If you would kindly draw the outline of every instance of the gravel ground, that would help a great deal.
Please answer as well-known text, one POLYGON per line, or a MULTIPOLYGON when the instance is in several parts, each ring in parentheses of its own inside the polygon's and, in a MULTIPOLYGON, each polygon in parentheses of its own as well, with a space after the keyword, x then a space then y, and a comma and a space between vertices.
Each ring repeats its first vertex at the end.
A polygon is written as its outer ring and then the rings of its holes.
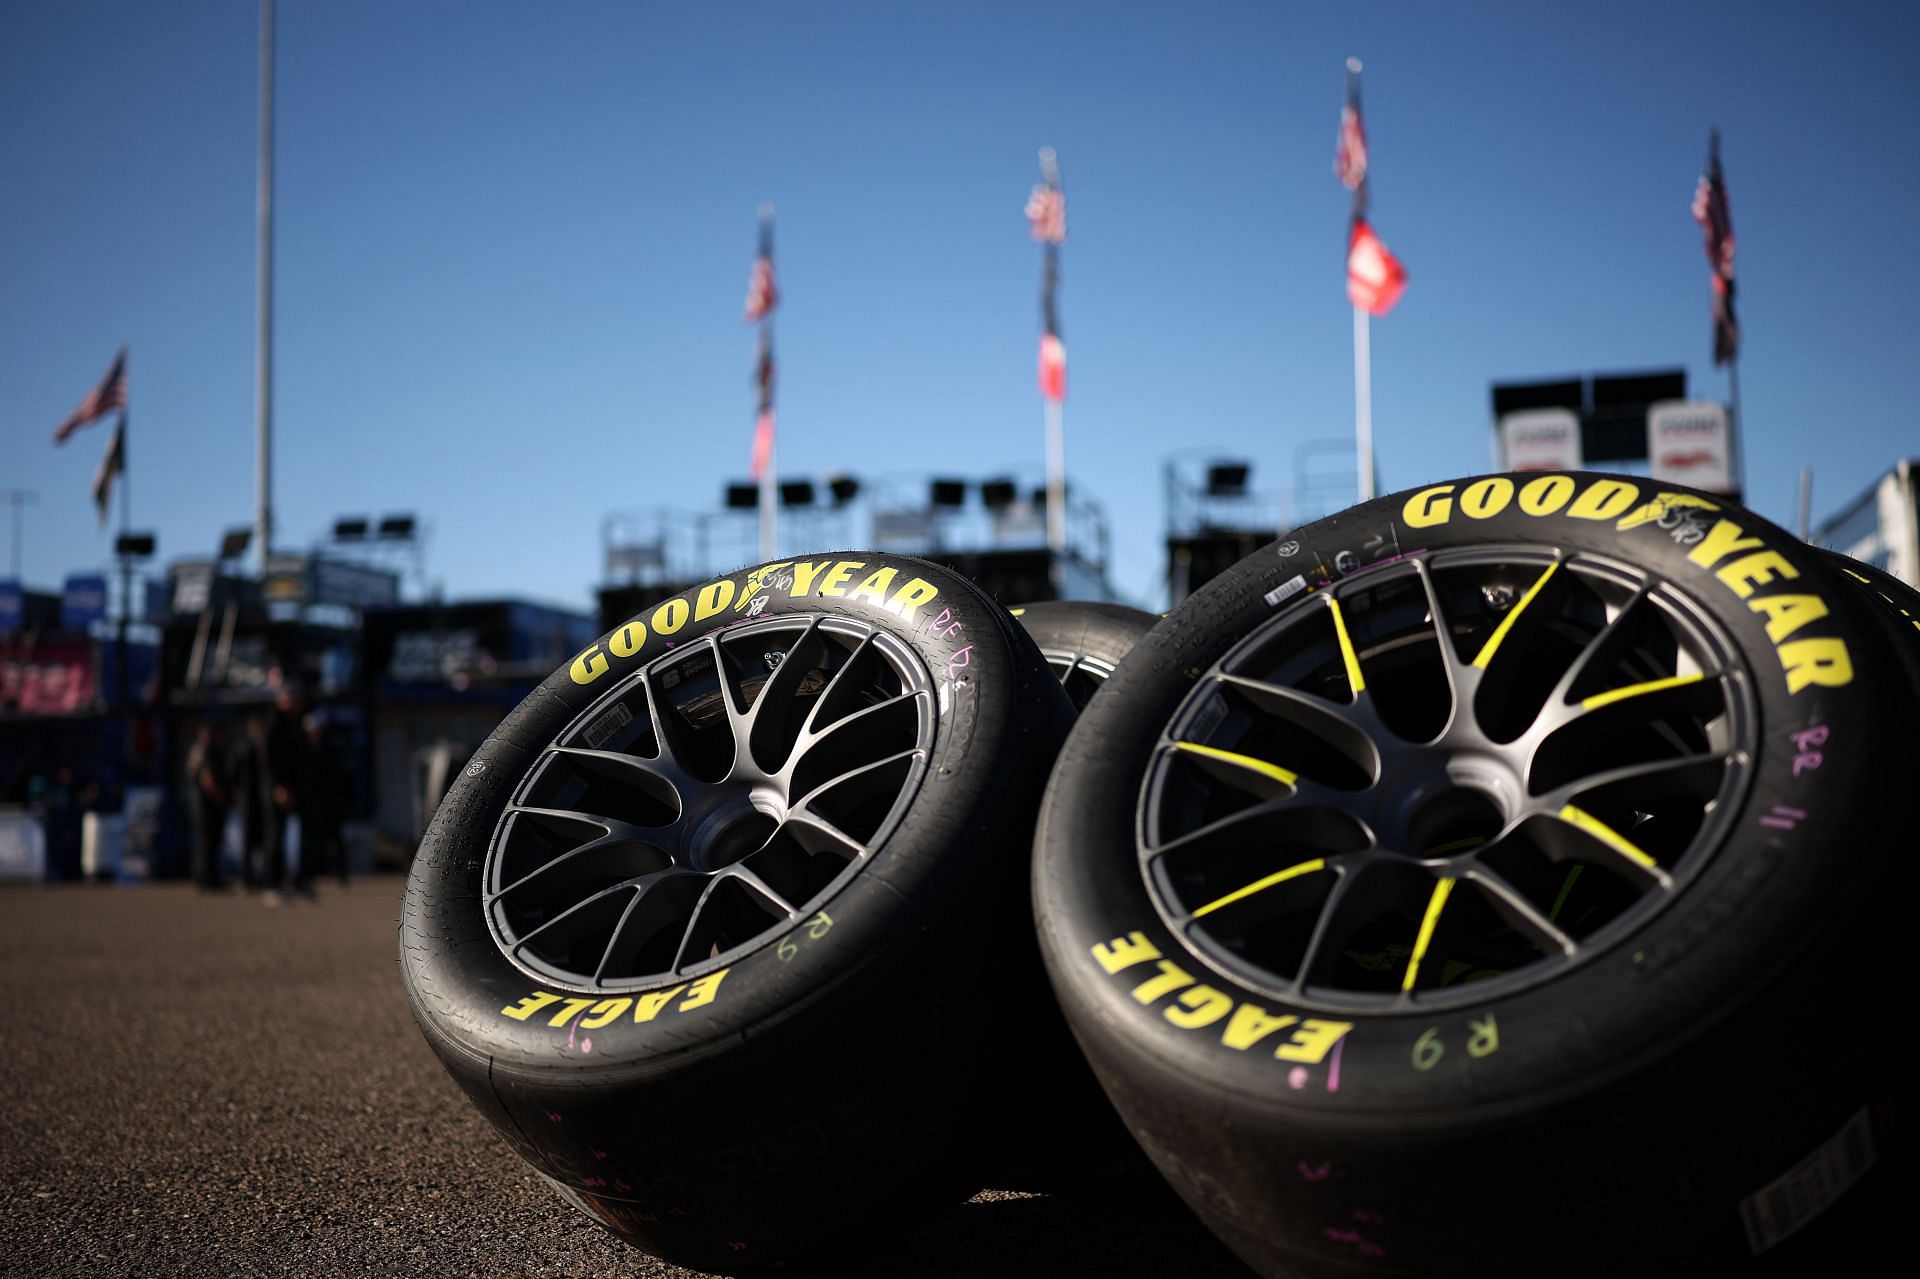
MULTIPOLYGON (((630 1276, 687 1279, 694 1274, 634 1252, 564 1205, 500 1142, 444 1075, 410 1020, 394 957, 400 880, 380 877, 275 908, 235 895, 204 895, 182 885, 0 889, 0 1081, 8 1101, 0 1122, 0 1272, 41 1276, 323 1275, 630 1276)), ((932 1221, 909 1226, 880 1259, 819 1268, 818 1275, 1026 1278, 1134 1274, 1207 1279, 1245 1274, 1170 1197, 1123 1205, 988 1192, 932 1221)))

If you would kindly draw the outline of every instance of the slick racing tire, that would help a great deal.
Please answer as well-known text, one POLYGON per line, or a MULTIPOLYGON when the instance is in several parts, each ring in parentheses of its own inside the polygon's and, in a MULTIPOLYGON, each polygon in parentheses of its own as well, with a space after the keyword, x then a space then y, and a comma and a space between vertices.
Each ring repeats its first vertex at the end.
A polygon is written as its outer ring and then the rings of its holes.
POLYGON ((411 868, 400 931, 402 975, 418 1024, 444 1065, 510 1144, 568 1200, 638 1247, 691 1268, 734 1272, 778 1266, 831 1242, 857 1239, 977 1189, 989 1145, 1030 1122, 1021 1049, 1055 1012, 1030 942, 1025 876, 1037 803, 1072 710, 1035 645, 1004 610, 955 573, 921 560, 860 551, 764 565, 677 595, 603 636, 531 693, 478 750, 442 802, 411 868))
POLYGON ((1043 956, 1074 1031, 1127 1125, 1182 1196, 1242 1258, 1265 1275, 1541 1276, 1795 1272, 1888 1235, 1861 1206, 1888 1184, 1890 1116, 1908 1099, 1910 1072, 1895 1067, 1892 986, 1905 963, 1912 822, 1884 782, 1912 775, 1916 734, 1884 701, 1905 680, 1883 632, 1819 554, 1725 499, 1629 478, 1575 473, 1478 477, 1384 498, 1307 527, 1239 564, 1174 611, 1138 646, 1078 722, 1055 770, 1036 839, 1036 905, 1043 956))
MULTIPOLYGON (((1059 1073, 1043 1081, 1052 1094, 1046 1124, 1033 1129, 1028 1140, 1008 1144, 996 1185, 1007 1188, 1091 1198, 1165 1196, 1166 1190, 1126 1131, 1072 1043, 1064 1022, 1056 1017, 1037 1043, 1040 1060, 1063 1062, 1059 1073)), ((1077 711, 1084 710, 1124 658, 1160 619, 1156 615, 1117 603, 1086 601, 1045 601, 1012 608, 1011 612, 1033 638, 1077 711)))
POLYGON ((1920 693, 1920 591, 1881 569, 1836 551, 1821 549, 1821 554, 1842 579, 1852 584, 1872 600, 1874 613, 1891 629, 1896 649, 1908 656, 1909 670, 1917 673, 1910 687, 1920 693))
POLYGON ((1077 710, 1081 710, 1111 675, 1120 661, 1160 619, 1153 614, 1115 602, 1049 601, 1019 606, 1010 610, 1036 642, 1077 710))

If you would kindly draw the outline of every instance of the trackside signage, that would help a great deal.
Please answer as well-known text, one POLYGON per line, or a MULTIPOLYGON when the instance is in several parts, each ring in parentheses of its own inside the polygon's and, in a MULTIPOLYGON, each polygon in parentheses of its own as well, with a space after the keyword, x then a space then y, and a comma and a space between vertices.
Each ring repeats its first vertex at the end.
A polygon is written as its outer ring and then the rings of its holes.
POLYGON ((1737 487, 1733 475, 1729 418, 1723 405, 1709 401, 1667 401, 1651 405, 1647 414, 1648 454, 1654 480, 1721 493, 1734 493, 1737 487))
POLYGON ((1499 434, 1505 470, 1520 472, 1584 469, 1579 417, 1573 410, 1562 408, 1518 410, 1504 415, 1499 420, 1499 434))

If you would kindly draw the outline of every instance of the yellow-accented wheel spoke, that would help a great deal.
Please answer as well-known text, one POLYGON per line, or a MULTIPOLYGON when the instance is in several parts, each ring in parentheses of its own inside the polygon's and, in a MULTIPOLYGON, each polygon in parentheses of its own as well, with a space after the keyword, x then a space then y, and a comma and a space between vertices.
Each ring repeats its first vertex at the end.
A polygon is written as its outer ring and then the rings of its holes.
POLYGON ((1202 906, 1193 912, 1193 918, 1199 918, 1279 884, 1326 868, 1325 858, 1320 858, 1298 864, 1256 880, 1238 889, 1232 891, 1202 906))

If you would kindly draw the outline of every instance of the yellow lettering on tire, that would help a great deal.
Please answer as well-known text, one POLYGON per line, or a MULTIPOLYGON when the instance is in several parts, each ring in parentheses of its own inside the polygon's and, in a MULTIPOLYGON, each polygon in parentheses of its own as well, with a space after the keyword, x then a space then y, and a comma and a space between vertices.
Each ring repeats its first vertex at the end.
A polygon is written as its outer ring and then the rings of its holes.
POLYGON ((716 581, 701 589, 696 599, 694 620, 703 620, 724 611, 734 598, 736 587, 731 578, 716 581))
POLYGON ((1298 1023, 1300 1019, 1292 1015, 1274 1015, 1255 1005, 1244 1004, 1237 1008, 1222 1034, 1221 1041, 1225 1047, 1243 1051, 1253 1046, 1265 1037, 1298 1023))
POLYGON ((1718 571, 1715 575, 1739 596, 1744 599, 1751 595, 1756 586, 1764 585, 1778 578, 1791 579, 1799 577, 1798 571, 1777 551, 1767 550, 1744 556, 1718 571))
POLYGON ((1459 505, 1461 512, 1470 518, 1478 520, 1488 519, 1504 510, 1512 499, 1514 492, 1513 481, 1503 476, 1497 476, 1477 481, 1466 488, 1460 496, 1459 505))
POLYGON ((1169 1007, 1162 1013, 1168 1022, 1182 1029, 1198 1029, 1212 1024, 1228 1014, 1234 1004, 1232 996, 1208 986, 1200 985, 1181 992, 1176 1001, 1186 1008, 1169 1007))
POLYGON ((502 1015, 520 1021, 525 1021, 546 1005, 556 1002, 562 997, 556 994, 540 991, 525 997, 514 1004, 501 1009, 502 1015))
POLYGON ((624 658, 632 656, 641 650, 645 643, 647 632, 645 625, 636 618, 619 628, 609 637, 608 646, 614 655, 624 658))
POLYGON ((676 597, 660 605, 653 614, 651 621, 654 632, 663 635, 673 635, 684 626, 690 617, 690 610, 687 602, 684 598, 676 597))
POLYGON ((731 969, 722 969, 695 980, 688 986, 686 999, 679 1005, 677 1011, 683 1012, 712 1003, 717 995, 721 982, 731 969))
POLYGON ((938 594, 938 588, 916 576, 900 587, 886 606, 887 610, 901 617, 904 622, 912 624, 915 620, 920 607, 931 602, 938 594))
POLYGON ((576 684, 588 685, 607 672, 609 665, 606 655, 595 645, 578 656, 570 667, 571 677, 576 684))
POLYGON ((1769 639, 1777 644, 1798 629, 1829 614, 1829 609, 1819 597, 1810 595, 1779 595, 1752 599, 1748 606, 1753 611, 1767 615, 1766 629, 1769 639))
POLYGON ((1159 975, 1135 987, 1131 993, 1136 1002, 1150 1004, 1162 996, 1194 983, 1193 977, 1171 961, 1162 959, 1156 965, 1160 971, 1159 975))
POLYGON ((863 561, 841 561, 836 563, 821 584, 819 592, 821 596, 840 598, 846 595, 845 587, 853 572, 865 566, 863 561))
POLYGON ((1090 948, 1092 956, 1107 974, 1117 973, 1128 967, 1160 958, 1162 953, 1139 930, 1107 943, 1096 944, 1090 948))
POLYGON ((1322 1062, 1330 1051, 1354 1027, 1350 1023, 1309 1018, 1303 1021, 1291 1037, 1277 1046, 1273 1054, 1276 1059, 1312 1065, 1322 1062))
POLYGON ((1452 499, 1447 495, 1453 492, 1455 484, 1444 484, 1425 489, 1413 495, 1403 506, 1402 521, 1411 528, 1420 529, 1448 523, 1452 513, 1452 499))
POLYGON ((1573 501, 1566 513, 1569 518, 1592 520, 1610 519, 1620 515, 1633 504, 1639 494, 1639 486, 1624 481, 1604 479, 1593 483, 1573 501))
POLYGON ((886 604, 886 594, 899 570, 892 567, 883 567, 863 579, 847 596, 851 599, 869 599, 876 605, 884 608, 886 604))
POLYGON ((1563 475, 1549 475, 1528 481, 1519 491, 1519 507, 1526 515, 1538 517, 1554 514, 1563 508, 1571 498, 1577 486, 1571 477, 1563 475))
POLYGON ((1812 685, 1839 687, 1850 683, 1853 675, 1850 659, 1845 640, 1837 638, 1820 638, 1794 641, 1779 645, 1777 652, 1786 676, 1789 695, 1812 685))
POLYGON ((818 563, 806 562, 796 562, 793 566, 793 583, 790 593, 790 598, 799 598, 813 593, 814 582, 833 565, 831 561, 822 561, 818 563))

